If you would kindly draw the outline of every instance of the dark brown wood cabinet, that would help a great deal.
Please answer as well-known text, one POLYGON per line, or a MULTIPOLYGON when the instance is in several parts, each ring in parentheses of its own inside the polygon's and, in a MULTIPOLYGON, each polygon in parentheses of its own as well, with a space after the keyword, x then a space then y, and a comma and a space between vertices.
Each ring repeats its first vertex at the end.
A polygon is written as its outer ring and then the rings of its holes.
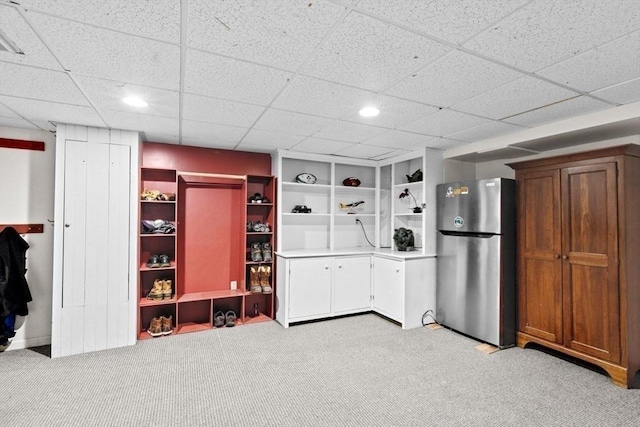
POLYGON ((631 387, 640 364, 640 145, 628 145, 596 151, 510 164, 516 171, 518 205, 518 345, 523 348, 529 343, 536 343, 596 365, 605 370, 617 385, 631 387))

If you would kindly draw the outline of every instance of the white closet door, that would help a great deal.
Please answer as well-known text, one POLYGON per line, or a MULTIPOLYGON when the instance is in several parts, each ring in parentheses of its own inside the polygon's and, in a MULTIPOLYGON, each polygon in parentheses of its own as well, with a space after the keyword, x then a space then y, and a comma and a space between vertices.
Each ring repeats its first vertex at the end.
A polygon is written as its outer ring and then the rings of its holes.
POLYGON ((68 139, 57 142, 64 145, 57 154, 64 158, 63 182, 56 192, 56 196, 65 199, 59 205, 62 209, 62 215, 56 214, 57 241, 55 249, 61 249, 59 279, 59 286, 54 286, 54 312, 52 338, 52 356, 54 357, 112 348, 131 344, 132 318, 131 313, 132 297, 131 286, 135 287, 135 279, 130 284, 130 272, 132 256, 129 243, 132 231, 131 222, 136 213, 131 211, 131 190, 136 171, 132 171, 132 146, 124 144, 111 143, 108 130, 88 132, 88 141, 68 139), (59 218, 63 219, 62 229, 58 229, 59 218))

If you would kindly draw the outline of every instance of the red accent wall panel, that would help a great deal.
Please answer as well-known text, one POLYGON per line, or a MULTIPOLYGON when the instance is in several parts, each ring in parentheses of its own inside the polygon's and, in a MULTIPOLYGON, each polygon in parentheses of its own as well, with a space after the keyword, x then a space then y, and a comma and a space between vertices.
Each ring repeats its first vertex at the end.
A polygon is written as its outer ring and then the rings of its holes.
POLYGON ((39 151, 45 151, 45 146, 44 142, 38 141, 21 140, 4 138, 0 138, 0 148, 6 148, 23 149, 39 151))
POLYGON ((269 154, 196 147, 158 143, 143 142, 142 167, 176 169, 180 171, 203 172, 222 174, 253 175, 271 175, 271 158, 269 154))

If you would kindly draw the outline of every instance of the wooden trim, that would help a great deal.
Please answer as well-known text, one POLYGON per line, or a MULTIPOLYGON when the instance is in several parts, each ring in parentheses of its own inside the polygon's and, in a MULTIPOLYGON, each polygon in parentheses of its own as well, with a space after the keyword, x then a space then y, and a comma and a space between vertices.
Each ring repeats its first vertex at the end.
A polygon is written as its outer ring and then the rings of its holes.
POLYGON ((41 141, 33 141, 23 140, 4 138, 0 138, 0 148, 7 148, 22 149, 38 151, 45 151, 45 143, 41 141))
MULTIPOLYGON (((601 162, 606 161, 605 157, 612 157, 622 155, 626 155, 640 157, 640 145, 632 144, 631 144, 591 151, 544 158, 505 164, 513 169, 518 170, 527 168, 547 166, 556 167, 555 165, 562 164, 562 168, 572 166, 569 162, 578 162, 593 159, 597 159, 601 162)), ((616 161, 613 158, 608 161, 616 161)))
POLYGON ((0 232, 7 228, 11 227, 15 229, 19 234, 36 233, 43 233, 43 228, 44 228, 43 224, 0 224, 0 232))

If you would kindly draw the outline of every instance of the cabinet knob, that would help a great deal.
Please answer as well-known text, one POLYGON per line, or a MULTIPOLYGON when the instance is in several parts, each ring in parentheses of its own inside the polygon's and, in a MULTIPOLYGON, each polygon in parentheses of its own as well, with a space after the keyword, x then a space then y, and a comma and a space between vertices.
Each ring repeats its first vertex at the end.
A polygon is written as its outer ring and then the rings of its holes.
POLYGON ((342 267, 342 265, 339 265, 338 268, 341 269, 342 267))
POLYGON ((562 255, 562 259, 565 260, 569 259, 568 258, 568 256, 566 255, 562 255))
POLYGON ((65 223, 64 226, 65 228, 69 228, 70 226, 70 224, 65 223))
POLYGON ((399 267, 398 269, 397 267, 396 272, 399 273, 400 271, 399 267))
POLYGON ((561 257, 561 255, 559 254, 555 254, 554 257, 556 259, 560 259, 561 257))
POLYGON ((329 269, 328 265, 326 265, 324 266, 325 270, 328 270, 329 269))

